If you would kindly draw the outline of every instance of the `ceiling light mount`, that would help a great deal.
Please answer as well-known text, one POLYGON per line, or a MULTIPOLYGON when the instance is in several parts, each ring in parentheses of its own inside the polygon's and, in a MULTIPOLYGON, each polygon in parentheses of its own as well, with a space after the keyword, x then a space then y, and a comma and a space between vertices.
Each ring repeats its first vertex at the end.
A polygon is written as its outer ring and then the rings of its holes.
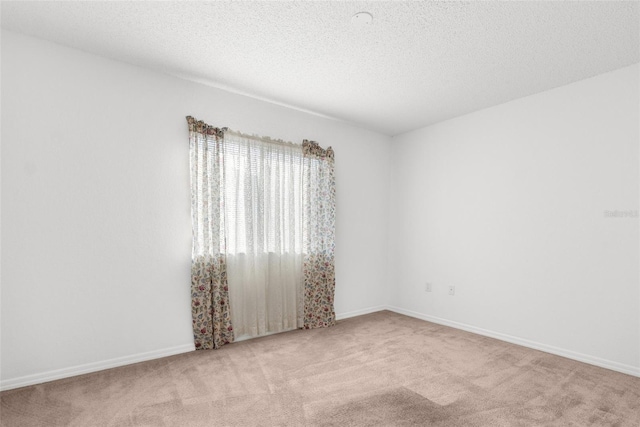
POLYGON ((371 13, 367 12, 358 12, 352 16, 351 21, 352 25, 356 26, 357 27, 362 27, 371 24, 373 17, 371 13))

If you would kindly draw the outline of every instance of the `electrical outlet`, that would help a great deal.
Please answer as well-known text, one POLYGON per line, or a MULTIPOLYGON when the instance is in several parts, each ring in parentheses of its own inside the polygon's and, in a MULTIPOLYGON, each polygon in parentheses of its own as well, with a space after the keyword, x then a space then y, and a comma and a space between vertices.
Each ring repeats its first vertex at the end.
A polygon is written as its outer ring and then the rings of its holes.
POLYGON ((425 292, 432 292, 432 284, 430 282, 426 282, 425 285, 425 292))
POLYGON ((448 291, 449 295, 455 295, 455 286, 451 285, 448 286, 448 291))

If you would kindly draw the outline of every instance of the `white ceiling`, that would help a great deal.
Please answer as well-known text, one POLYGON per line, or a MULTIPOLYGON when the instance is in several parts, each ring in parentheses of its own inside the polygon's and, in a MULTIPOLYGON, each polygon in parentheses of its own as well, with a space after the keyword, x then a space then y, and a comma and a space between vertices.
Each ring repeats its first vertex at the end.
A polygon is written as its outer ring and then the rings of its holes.
POLYGON ((343 1, 319 2, 2 2, 2 27, 94 53, 316 113, 348 121, 392 136, 460 115, 640 62, 640 3, 612 1, 544 2, 446 2, 424 1, 366 2, 343 1), (351 25, 350 17, 361 10, 373 14, 372 24, 359 28, 351 25))

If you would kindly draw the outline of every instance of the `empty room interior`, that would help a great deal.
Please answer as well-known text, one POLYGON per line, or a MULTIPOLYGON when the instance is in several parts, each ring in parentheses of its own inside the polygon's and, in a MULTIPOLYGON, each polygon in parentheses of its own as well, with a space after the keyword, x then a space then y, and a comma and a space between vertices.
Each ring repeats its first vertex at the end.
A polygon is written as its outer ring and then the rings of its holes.
POLYGON ((1 1, 1 211, 0 426, 640 426, 640 1, 491 1, 71 2, 1 1))

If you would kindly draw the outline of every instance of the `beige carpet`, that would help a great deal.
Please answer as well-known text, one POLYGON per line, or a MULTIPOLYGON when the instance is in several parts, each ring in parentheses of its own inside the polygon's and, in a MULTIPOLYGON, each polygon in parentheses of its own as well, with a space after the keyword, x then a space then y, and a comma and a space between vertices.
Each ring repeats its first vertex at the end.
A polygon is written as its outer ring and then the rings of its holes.
POLYGON ((640 426, 640 379, 484 337, 385 311, 338 322, 337 326, 328 329, 290 332, 233 344, 217 351, 200 351, 0 393, 1 426, 365 426, 640 426))

